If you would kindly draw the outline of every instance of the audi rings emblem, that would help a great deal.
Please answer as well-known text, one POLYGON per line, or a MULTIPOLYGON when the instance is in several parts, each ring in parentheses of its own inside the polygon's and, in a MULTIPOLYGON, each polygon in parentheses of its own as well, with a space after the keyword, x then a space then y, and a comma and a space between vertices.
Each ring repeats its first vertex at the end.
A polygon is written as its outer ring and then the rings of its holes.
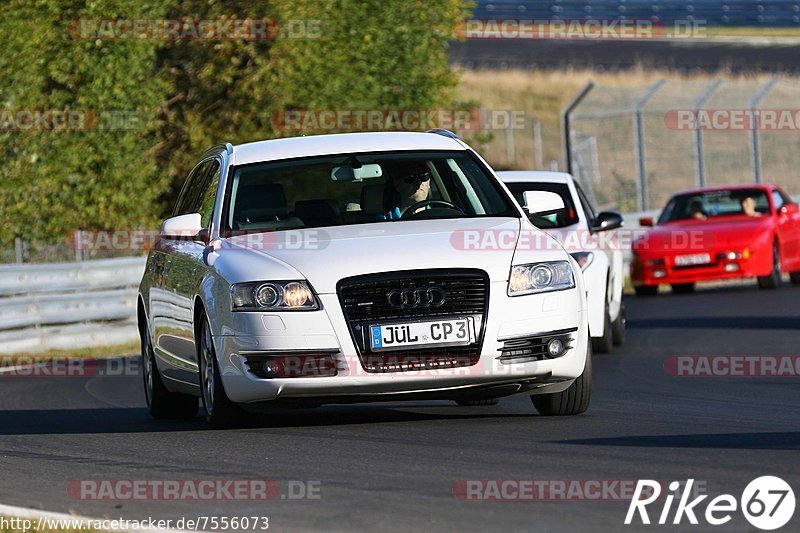
POLYGON ((410 288, 401 290, 397 289, 390 291, 385 295, 390 306, 397 308, 415 308, 438 307, 444 304, 446 297, 445 293, 440 287, 431 287, 427 288, 410 288))

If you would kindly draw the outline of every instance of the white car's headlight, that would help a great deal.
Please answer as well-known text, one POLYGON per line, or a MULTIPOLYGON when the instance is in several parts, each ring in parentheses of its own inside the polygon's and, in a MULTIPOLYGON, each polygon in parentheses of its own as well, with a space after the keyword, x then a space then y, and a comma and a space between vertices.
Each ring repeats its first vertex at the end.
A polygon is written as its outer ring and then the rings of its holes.
POLYGON ((508 295, 513 296, 562 290, 576 287, 575 283, 572 268, 568 261, 554 261, 516 266, 512 267, 508 288, 508 295))
POLYGON ((233 311, 279 311, 302 310, 314 310, 319 309, 318 303, 310 287, 306 281, 279 281, 275 282, 255 282, 236 284, 232 285, 231 290, 232 307, 233 311))
POLYGON ((595 255, 591 252, 576 252, 569 254, 573 257, 580 267, 582 271, 585 271, 592 262, 595 255))

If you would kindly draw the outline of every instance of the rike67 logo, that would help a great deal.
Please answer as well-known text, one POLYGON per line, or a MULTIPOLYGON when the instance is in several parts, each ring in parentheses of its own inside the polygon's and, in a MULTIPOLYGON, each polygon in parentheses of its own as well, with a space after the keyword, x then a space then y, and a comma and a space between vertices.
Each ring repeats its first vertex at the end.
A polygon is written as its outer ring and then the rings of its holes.
POLYGON ((690 500, 694 479, 688 479, 686 483, 674 481, 668 485, 669 492, 663 500, 663 507, 660 506, 662 494, 661 484, 653 480, 639 480, 626 516, 624 524, 629 525, 636 522, 636 516, 645 525, 651 524, 651 518, 648 512, 648 506, 659 501, 651 510, 661 509, 656 524, 663 525, 670 523, 677 526, 685 518, 690 524, 699 525, 698 515, 712 526, 721 526, 731 521, 738 508, 749 523, 757 529, 769 531, 783 527, 791 520, 795 509, 795 495, 790 485, 780 478, 773 476, 762 476, 751 481, 744 490, 739 501, 731 494, 722 494, 705 503, 705 511, 701 512, 702 504, 709 495, 700 495, 690 500), (672 505, 677 498, 678 502, 673 512, 672 505), (681 493, 677 492, 684 487, 681 493))

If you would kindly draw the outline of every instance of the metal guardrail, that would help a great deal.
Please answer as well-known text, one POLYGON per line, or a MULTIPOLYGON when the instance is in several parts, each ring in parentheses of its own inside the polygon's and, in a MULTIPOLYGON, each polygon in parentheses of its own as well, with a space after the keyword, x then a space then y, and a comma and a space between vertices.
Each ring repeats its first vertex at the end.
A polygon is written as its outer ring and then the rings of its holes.
POLYGON ((0 265, 0 353, 38 352, 57 349, 69 349, 120 344, 136 341, 136 290, 144 270, 145 262, 144 257, 137 257, 72 263, 0 265))

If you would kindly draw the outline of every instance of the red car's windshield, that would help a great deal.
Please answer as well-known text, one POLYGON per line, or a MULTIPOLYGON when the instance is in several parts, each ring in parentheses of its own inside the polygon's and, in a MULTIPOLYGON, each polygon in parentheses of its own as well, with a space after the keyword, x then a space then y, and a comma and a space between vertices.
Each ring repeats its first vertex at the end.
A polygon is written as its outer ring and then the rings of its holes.
POLYGON ((678 195, 670 200, 659 219, 659 223, 663 223, 682 220, 705 220, 716 217, 740 215, 757 217, 769 214, 770 210, 769 201, 766 191, 762 189, 733 189, 729 190, 711 191, 678 195))

